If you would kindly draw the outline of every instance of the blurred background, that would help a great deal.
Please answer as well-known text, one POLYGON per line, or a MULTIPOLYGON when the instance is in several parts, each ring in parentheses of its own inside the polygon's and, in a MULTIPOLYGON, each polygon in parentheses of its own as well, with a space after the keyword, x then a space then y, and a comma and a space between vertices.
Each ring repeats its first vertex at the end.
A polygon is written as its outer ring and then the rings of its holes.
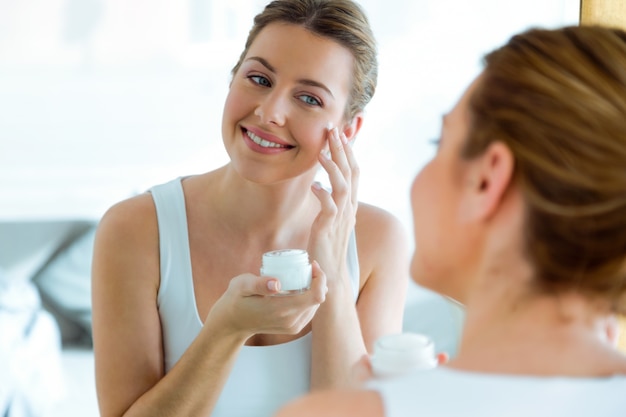
MULTIPOLYGON (((12 416, 7 410, 22 410, 24 416, 97 416, 93 375, 93 353, 90 347, 90 298, 89 271, 93 230, 103 212, 113 203, 175 177, 208 171, 228 162, 221 140, 221 115, 231 71, 242 49, 253 19, 267 1, 261 0, 0 0, 0 335, 0 415, 12 416)), ((383 207, 400 218, 411 237, 409 186, 415 174, 436 150, 429 142, 438 136, 441 115, 450 109, 470 81, 480 72, 482 56, 517 32, 534 26, 553 27, 579 23, 579 0, 362 0, 379 43, 380 74, 377 92, 366 111, 365 124, 354 148, 361 167, 360 200, 383 207)), ((454 354, 462 320, 462 308, 412 284, 407 306, 405 330, 427 333, 435 339, 438 349, 454 354)))

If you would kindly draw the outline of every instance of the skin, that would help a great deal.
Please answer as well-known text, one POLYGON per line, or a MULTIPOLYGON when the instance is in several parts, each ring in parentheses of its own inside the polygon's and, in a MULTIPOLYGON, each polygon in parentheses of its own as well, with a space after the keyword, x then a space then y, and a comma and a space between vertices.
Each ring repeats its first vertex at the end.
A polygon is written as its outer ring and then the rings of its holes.
MULTIPOLYGON (((573 292, 554 296, 532 292, 533 268, 524 257, 522 248, 524 205, 522 193, 513 179, 514 157, 503 143, 495 142, 480 156, 470 161, 460 160, 459 152, 469 126, 468 99, 480 81, 480 76, 468 89, 454 108, 444 119, 438 153, 421 171, 414 180, 411 191, 416 249, 411 264, 411 275, 416 282, 461 301, 466 306, 466 319, 457 357, 446 364, 449 368, 471 372, 543 376, 600 377, 626 373, 626 357, 616 350, 614 337, 615 319, 602 301, 591 300, 573 292)), ((341 416, 384 417, 383 401, 375 391, 353 389, 318 392, 294 401, 278 412, 277 417, 341 416)), ((416 395, 416 410, 420 400, 416 395)))
POLYGON ((350 381, 352 364, 356 363, 381 335, 400 331, 408 276, 403 268, 408 260, 405 235, 399 222, 386 212, 357 201, 358 167, 350 146, 363 123, 361 113, 351 120, 344 120, 352 69, 351 52, 333 41, 315 36, 299 26, 272 23, 259 34, 230 86, 222 122, 223 141, 232 161, 225 166, 204 174, 185 178, 182 183, 185 195, 194 290, 199 316, 206 319, 198 336, 174 367, 165 375, 162 336, 156 300, 160 281, 157 219, 152 197, 146 193, 114 205, 102 218, 96 237, 93 265, 93 317, 97 391, 101 416, 209 416, 242 345, 261 346, 288 342, 311 331, 313 347, 311 384, 314 389, 342 386, 350 381), (291 297, 264 297, 278 291, 276 279, 258 276, 262 252, 283 248, 306 248, 313 262, 313 281, 310 291, 291 297), (345 265, 348 238, 355 229, 360 267, 360 292, 356 307, 345 265), (329 174, 332 194, 311 184, 320 165, 329 174), (287 146, 283 148, 259 148, 247 133, 287 146), (339 128, 327 130, 328 122, 339 128))

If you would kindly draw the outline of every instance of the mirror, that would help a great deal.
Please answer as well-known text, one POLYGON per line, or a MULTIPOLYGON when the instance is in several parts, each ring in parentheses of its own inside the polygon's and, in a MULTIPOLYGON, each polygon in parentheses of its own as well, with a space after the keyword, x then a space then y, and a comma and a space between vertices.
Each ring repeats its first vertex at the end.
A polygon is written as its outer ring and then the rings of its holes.
MULTIPOLYGON (((0 257, 0 270, 6 277, 34 275, 58 248, 60 240, 75 227, 96 222, 111 204, 172 178, 213 169, 228 161, 221 142, 221 115, 232 68, 241 52, 254 15, 261 10, 267 0, 202 0, 143 2, 128 0, 48 0, 37 2, 3 2, 0 6, 0 248, 7 248, 0 257)), ((480 72, 482 55, 505 41, 512 34, 532 26, 553 27, 578 23, 580 0, 360 0, 370 18, 379 46, 380 73, 377 91, 366 111, 364 126, 354 148, 361 168, 360 199, 391 211, 405 224, 410 238, 412 226, 408 192, 413 176, 436 151, 429 141, 438 136, 441 115, 450 109, 470 80, 480 72)), ((413 285, 407 303, 407 331, 428 331, 435 340, 438 348, 453 355, 462 322, 462 311, 449 302, 413 285)), ((91 351, 73 352, 63 351, 68 380, 82 389, 71 393, 59 416, 96 415, 91 351)))

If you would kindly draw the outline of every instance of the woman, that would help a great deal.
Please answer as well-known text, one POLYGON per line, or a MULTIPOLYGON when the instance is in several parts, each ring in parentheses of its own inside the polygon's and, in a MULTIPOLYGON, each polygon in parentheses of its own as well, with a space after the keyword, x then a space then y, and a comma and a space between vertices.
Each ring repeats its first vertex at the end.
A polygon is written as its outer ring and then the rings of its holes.
POLYGON ((415 178, 411 191, 416 248, 410 268, 414 281, 458 300, 466 306, 466 321, 457 356, 444 366, 395 379, 371 381, 365 390, 315 393, 286 407, 278 416, 474 416, 623 416, 626 409, 626 357, 614 347, 615 314, 626 312, 626 69, 626 32, 596 27, 570 27, 557 30, 532 30, 512 38, 506 45, 488 55, 483 73, 470 86, 453 110, 444 117, 438 153, 415 178))
POLYGON ((388 213, 357 201, 358 168, 350 147, 362 125, 364 108, 375 92, 377 70, 375 43, 364 12, 351 0, 274 0, 257 16, 233 75, 222 118, 222 137, 231 162, 219 169, 200 175, 179 178, 111 207, 101 221, 96 239, 93 266, 93 318, 98 400, 102 416, 268 416, 286 401, 313 389, 345 385, 352 367, 382 334, 400 331, 408 277, 402 265, 409 259, 400 223, 388 213), (311 289, 299 295, 275 297, 281 286, 275 277, 258 276, 263 252, 288 248, 307 249, 314 266, 311 289), (320 165, 328 172, 332 193, 313 183, 320 165))

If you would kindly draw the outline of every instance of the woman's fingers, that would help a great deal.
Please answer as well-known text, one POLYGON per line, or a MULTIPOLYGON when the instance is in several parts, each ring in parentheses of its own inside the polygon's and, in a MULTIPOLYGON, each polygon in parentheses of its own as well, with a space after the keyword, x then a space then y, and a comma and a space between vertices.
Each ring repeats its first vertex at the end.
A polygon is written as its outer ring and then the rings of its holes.
POLYGON ((321 210, 316 219, 317 225, 322 228, 332 226, 334 220, 337 213, 337 207, 332 197, 329 192, 322 188, 319 183, 315 182, 311 187, 313 192, 320 202, 321 206, 321 210))
POLYGON ((313 277, 310 290, 295 295, 271 297, 278 292, 279 287, 275 287, 274 283, 279 283, 277 279, 272 277, 262 277, 247 273, 234 277, 231 281, 228 289, 221 299, 220 306, 222 312, 230 317, 228 320, 235 331, 242 331, 250 335, 259 333, 292 334, 298 333, 312 319, 320 304, 324 302, 327 289, 326 276, 317 263, 313 261, 312 268, 313 277))
POLYGON ((328 175, 332 189, 332 196, 340 211, 345 205, 345 197, 349 191, 348 187, 349 185, 348 181, 339 167, 334 160, 331 159, 322 152, 319 157, 319 160, 322 166, 326 171, 328 175))
POLYGON ((335 258, 337 253, 343 253, 349 234, 354 226, 357 203, 357 199, 354 186, 358 184, 358 166, 351 149, 344 135, 335 128, 329 132, 330 157, 324 153, 320 153, 319 160, 329 177, 332 189, 330 193, 322 188, 317 184, 313 184, 312 190, 320 202, 321 209, 313 225, 309 246, 311 253, 319 259, 326 268, 330 267, 329 263, 335 258))
POLYGON ((351 144, 343 132, 340 132, 335 128, 332 133, 330 140, 331 145, 330 147, 332 160, 333 160, 340 170, 345 178, 349 180, 359 176, 359 167, 354 154, 351 144))
POLYGON ((343 175, 344 178, 349 179, 351 175, 350 165, 346 154, 345 147, 347 140, 344 134, 339 132, 338 128, 334 127, 329 133, 329 141, 331 158, 335 163, 343 175))
POLYGON ((274 295, 280 291, 280 282, 278 279, 271 277, 259 277, 253 274, 247 273, 248 274, 243 274, 233 278, 230 282, 230 286, 236 287, 238 292, 244 297, 274 295))
POLYGON ((333 195, 336 200, 349 197, 353 206, 356 207, 357 201, 357 192, 360 172, 354 153, 345 135, 336 128, 329 131, 330 159, 333 164, 326 161, 321 161, 329 176, 333 190, 333 195))
POLYGON ((351 200, 353 207, 357 207, 358 201, 357 194, 360 175, 360 169, 355 156, 352 148, 349 143, 344 143, 344 152, 347 159, 351 175, 350 174, 351 184, 351 200))

